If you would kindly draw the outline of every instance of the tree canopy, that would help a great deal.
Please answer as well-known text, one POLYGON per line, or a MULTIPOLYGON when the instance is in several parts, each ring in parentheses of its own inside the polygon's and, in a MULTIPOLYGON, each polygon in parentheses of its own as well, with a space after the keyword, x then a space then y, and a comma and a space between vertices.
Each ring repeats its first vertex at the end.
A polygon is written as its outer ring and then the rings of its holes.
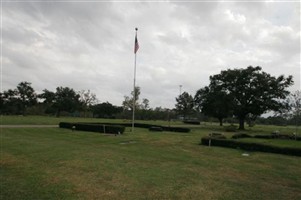
MULTIPOLYGON (((266 112, 271 110, 276 111, 281 109, 286 106, 283 101, 290 92, 286 89, 293 84, 293 80, 292 76, 288 76, 287 78, 282 75, 278 77, 274 77, 267 73, 262 71, 262 68, 258 66, 256 67, 249 66, 245 69, 230 69, 222 71, 218 74, 210 76, 210 85, 208 86, 210 90, 215 92, 218 91, 224 94, 231 100, 230 106, 233 113, 239 120, 239 129, 244 129, 244 123, 247 115, 251 114, 254 116, 258 116, 266 112)), ((217 95, 215 99, 218 99, 217 95)), ((226 101, 225 104, 226 107, 226 101)))
POLYGON ((190 93, 184 92, 176 98, 176 102, 177 102, 175 106, 178 113, 185 119, 188 115, 193 113, 194 106, 194 102, 193 97, 189 94, 190 93))
POLYGON ((223 124, 223 119, 232 115, 232 104, 231 99, 227 94, 225 91, 221 91, 214 89, 216 88, 206 86, 206 87, 199 89, 196 93, 194 99, 196 109, 204 114, 208 116, 214 117, 218 119, 221 127, 223 124))

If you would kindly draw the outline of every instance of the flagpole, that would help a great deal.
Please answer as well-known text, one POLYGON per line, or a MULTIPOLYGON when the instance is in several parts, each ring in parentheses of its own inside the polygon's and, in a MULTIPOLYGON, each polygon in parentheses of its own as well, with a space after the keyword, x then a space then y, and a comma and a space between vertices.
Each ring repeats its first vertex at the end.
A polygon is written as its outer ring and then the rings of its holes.
POLYGON ((135 45, 134 50, 135 54, 134 69, 134 74, 133 91, 133 105, 132 122, 132 133, 134 133, 135 118, 135 114, 136 98, 136 89, 135 91, 136 83, 136 58, 138 47, 139 49, 137 38, 137 34, 138 28, 135 28, 136 33, 135 38, 135 45))

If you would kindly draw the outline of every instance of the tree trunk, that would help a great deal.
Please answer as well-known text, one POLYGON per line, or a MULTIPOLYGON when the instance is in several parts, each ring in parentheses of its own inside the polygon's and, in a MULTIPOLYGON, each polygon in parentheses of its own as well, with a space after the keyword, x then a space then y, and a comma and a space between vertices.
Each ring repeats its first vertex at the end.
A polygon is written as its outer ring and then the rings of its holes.
POLYGON ((245 118, 244 117, 240 117, 239 120, 239 130, 245 130, 244 126, 245 118))
POLYGON ((218 118, 220 125, 221 126, 223 126, 223 118, 218 118))

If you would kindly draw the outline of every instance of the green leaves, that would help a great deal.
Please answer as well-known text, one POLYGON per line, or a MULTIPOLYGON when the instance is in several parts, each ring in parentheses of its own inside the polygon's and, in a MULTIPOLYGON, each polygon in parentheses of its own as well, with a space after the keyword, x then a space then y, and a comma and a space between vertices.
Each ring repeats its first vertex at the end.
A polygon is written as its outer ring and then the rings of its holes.
POLYGON ((201 90, 197 93, 196 98, 203 112, 215 117, 218 117, 215 111, 223 111, 224 117, 231 109, 234 115, 238 117, 240 121, 240 129, 244 129, 244 121, 247 115, 250 114, 259 116, 265 112, 271 110, 277 111, 285 106, 281 100, 285 99, 289 92, 287 88, 293 84, 293 80, 292 75, 286 78, 282 75, 278 77, 274 77, 267 73, 262 71, 260 66, 254 67, 250 66, 245 69, 230 69, 222 71, 220 74, 210 76, 210 83, 208 87, 201 90), (197 95, 202 96, 203 100, 201 100, 197 95))

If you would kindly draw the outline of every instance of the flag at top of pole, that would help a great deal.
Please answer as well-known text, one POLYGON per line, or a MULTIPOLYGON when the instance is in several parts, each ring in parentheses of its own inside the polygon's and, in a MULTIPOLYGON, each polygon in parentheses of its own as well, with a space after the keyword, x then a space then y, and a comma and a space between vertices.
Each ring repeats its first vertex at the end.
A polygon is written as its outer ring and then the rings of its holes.
POLYGON ((137 34, 138 28, 135 28, 136 32, 135 41, 134 52, 136 55, 137 50, 138 52, 139 46, 137 36, 137 34))

